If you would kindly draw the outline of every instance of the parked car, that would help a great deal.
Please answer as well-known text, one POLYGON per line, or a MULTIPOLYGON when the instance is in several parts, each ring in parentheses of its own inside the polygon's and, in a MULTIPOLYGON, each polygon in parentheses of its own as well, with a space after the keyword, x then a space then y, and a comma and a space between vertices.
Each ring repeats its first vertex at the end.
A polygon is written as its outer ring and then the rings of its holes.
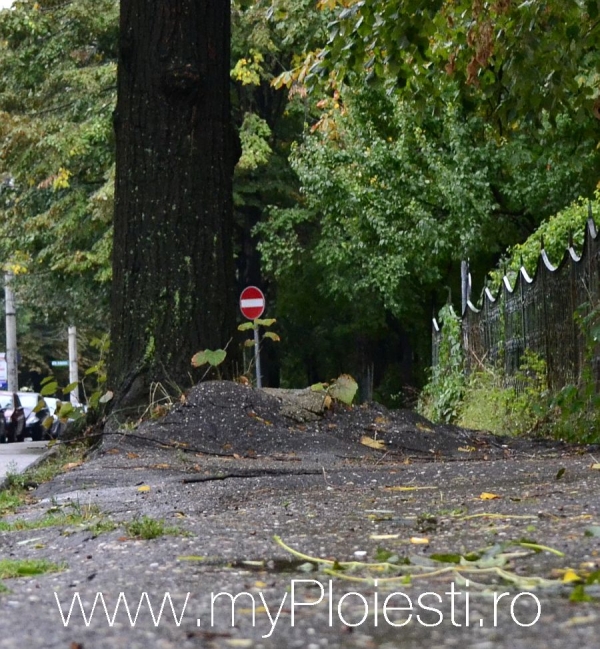
POLYGON ((44 439, 55 439, 61 436, 68 426, 68 421, 61 420, 55 414, 61 403, 59 399, 48 397, 42 397, 39 393, 29 392, 23 392, 13 393, 0 391, 0 409, 4 415, 0 420, 0 443, 11 442, 23 442, 27 437, 35 441, 40 441, 44 439), (46 421, 50 416, 53 420, 51 425, 46 421))
POLYGON ((0 442, 3 443, 20 441, 24 441, 26 430, 26 417, 25 410, 21 403, 19 394, 10 392, 0 391, 0 431, 0 442))

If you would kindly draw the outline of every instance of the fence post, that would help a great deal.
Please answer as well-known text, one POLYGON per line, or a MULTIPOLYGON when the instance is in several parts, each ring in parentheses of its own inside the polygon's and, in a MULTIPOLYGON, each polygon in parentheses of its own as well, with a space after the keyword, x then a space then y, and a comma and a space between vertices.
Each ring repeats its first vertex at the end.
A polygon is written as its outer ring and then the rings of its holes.
POLYGON ((572 341, 572 357, 573 365, 572 367, 573 375, 572 379, 574 384, 578 384, 580 379, 580 373, 582 368, 579 355, 579 329, 575 315, 579 306, 577 303, 577 271, 576 262, 573 256, 574 246, 573 233, 571 229, 569 232, 569 258, 570 280, 570 309, 572 316, 571 323, 572 341))
POLYGON ((467 303, 470 297, 469 267, 469 264, 467 260, 463 260, 461 263, 461 287, 462 307, 461 316, 464 317, 467 307, 467 303))
MULTIPOLYGON (((547 305, 546 282, 545 278, 548 271, 546 265, 542 259, 539 267, 541 272, 540 276, 541 288, 543 323, 542 329, 543 339, 543 344, 546 367, 546 379, 548 388, 552 388, 551 371, 551 364, 548 334, 548 327, 549 325, 547 313, 547 305)), ((544 239, 542 236, 541 241, 541 246, 540 257, 545 251, 544 239)))

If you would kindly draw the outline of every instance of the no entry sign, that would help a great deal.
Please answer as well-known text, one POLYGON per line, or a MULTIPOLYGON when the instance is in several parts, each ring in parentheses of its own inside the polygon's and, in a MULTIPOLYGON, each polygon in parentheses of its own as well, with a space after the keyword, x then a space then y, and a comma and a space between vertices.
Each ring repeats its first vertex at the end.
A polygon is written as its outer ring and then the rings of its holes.
POLYGON ((260 289, 254 286, 249 286, 242 291, 240 298, 240 308, 243 315, 248 319, 253 320, 260 317, 263 313, 265 308, 265 299, 264 295, 260 289))

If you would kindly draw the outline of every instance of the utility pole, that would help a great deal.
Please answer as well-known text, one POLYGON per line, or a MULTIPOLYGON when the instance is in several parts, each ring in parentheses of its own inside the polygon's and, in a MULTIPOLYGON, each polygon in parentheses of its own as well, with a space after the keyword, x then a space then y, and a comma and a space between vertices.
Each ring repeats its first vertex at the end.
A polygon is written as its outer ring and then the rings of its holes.
POLYGON ((68 331, 68 342, 69 364, 69 383, 71 384, 76 383, 77 384, 70 393, 70 398, 71 404, 75 407, 80 405, 79 397, 78 374, 78 356, 77 347, 76 326, 69 326, 68 331))
POLYGON ((12 284, 15 276, 11 270, 5 273, 5 307, 6 329, 6 342, 7 346, 6 353, 8 390, 14 392, 18 392, 18 355, 17 344, 16 321, 16 312, 15 299, 12 284))

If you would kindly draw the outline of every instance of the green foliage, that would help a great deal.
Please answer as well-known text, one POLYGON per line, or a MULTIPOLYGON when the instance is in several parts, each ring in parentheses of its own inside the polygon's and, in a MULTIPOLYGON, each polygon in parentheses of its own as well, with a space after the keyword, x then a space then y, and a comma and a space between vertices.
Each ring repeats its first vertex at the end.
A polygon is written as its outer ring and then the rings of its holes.
POLYGON ((506 127, 521 119, 535 121, 546 111, 553 116, 568 109, 581 121, 587 121, 589 130, 597 130, 592 115, 595 99, 598 95, 599 32, 597 28, 598 6, 597 1, 553 0, 546 2, 474 2, 470 0, 394 0, 384 3, 374 0, 349 3, 342 0, 323 1, 319 5, 336 10, 336 17, 329 23, 330 39, 326 47, 318 53, 311 71, 313 76, 348 84, 365 75, 368 81, 416 97, 424 108, 431 101, 458 88, 462 101, 476 106, 478 111, 506 127))
POLYGON ((227 353, 225 350, 219 349, 217 350, 204 350, 194 355, 191 362, 193 367, 200 367, 203 365, 208 364, 213 367, 220 365, 225 360, 227 353))
POLYGON ((584 340, 583 368, 577 383, 565 385, 557 394, 552 395, 549 405, 550 421, 548 427, 554 436, 565 441, 581 443, 600 443, 600 394, 597 389, 597 383, 594 367, 598 352, 598 344, 600 336, 600 306, 596 303, 588 303, 581 306, 575 315, 575 320, 584 340))
POLYGON ((156 519, 146 516, 134 519, 125 525, 125 529, 130 536, 145 540, 149 540, 166 535, 175 535, 183 533, 179 528, 172 526, 167 526, 164 520, 160 519, 156 519))
POLYGON ((543 242, 544 249, 550 260, 554 265, 558 265, 565 255, 571 239, 576 252, 581 254, 583 245, 589 210, 594 214, 600 214, 600 190, 596 190, 594 200, 590 201, 580 198, 575 201, 566 208, 542 222, 535 232, 522 243, 514 245, 507 251, 506 260, 490 273, 491 285, 496 288, 500 286, 504 273, 514 282, 519 269, 523 266, 532 278, 538 265, 543 242))
POLYGON ((459 409, 457 424, 466 428, 486 430, 499 435, 520 435, 543 432, 543 425, 549 410, 549 394, 546 379, 546 363, 540 356, 529 351, 524 351, 519 370, 514 377, 507 377, 501 368, 485 366, 470 375, 467 380, 459 409))
POLYGON ((52 572, 56 572, 64 570, 65 566, 56 564, 44 559, 29 559, 25 560, 3 559, 0 562, 0 579, 11 579, 23 577, 28 577, 40 575, 52 572))
POLYGON ((118 5, 114 0, 77 0, 66 4, 19 2, 13 10, 0 13, 0 138, 1 142, 0 171, 12 179, 10 191, 4 191, 3 211, 4 259, 20 265, 27 271, 29 289, 33 294, 54 289, 54 299, 43 306, 48 310, 61 309, 80 320, 92 294, 96 320, 110 275, 110 225, 112 216, 113 146, 112 112, 115 96, 118 5))
POLYGON ((440 310, 439 316, 442 330, 439 346, 438 361, 436 366, 432 368, 430 380, 423 389, 420 399, 418 408, 421 413, 434 421, 450 422, 455 421, 459 414, 459 410, 465 387, 464 368, 464 360, 462 346, 461 322, 451 305, 447 305, 440 310))
POLYGON ((316 383, 310 386, 310 389, 315 392, 322 392, 332 399, 339 401, 347 405, 351 405, 358 391, 358 385, 352 376, 347 374, 343 374, 330 383, 316 383))
POLYGON ((341 375, 336 379, 328 389, 328 393, 332 398, 348 405, 351 405, 358 390, 358 385, 352 376, 347 375, 341 375))
POLYGON ((265 120, 252 113, 247 113, 244 118, 240 131, 240 138, 242 149, 242 154, 237 164, 238 170, 248 171, 252 171, 263 165, 267 164, 272 153, 272 150, 269 144, 269 139, 271 135, 271 130, 265 120))
MULTIPOLYGON (((268 220, 256 226, 264 268, 280 281, 284 275, 297 274, 299 267, 308 264, 317 266, 319 279, 316 289, 328 297, 341 296, 356 301, 378 301, 400 319, 423 304, 420 296, 434 290, 445 280, 449 269, 463 258, 489 257, 518 236, 519 228, 515 226, 515 210, 532 216, 544 199, 548 205, 563 206, 573 167, 566 168, 567 150, 561 148, 566 139, 555 138, 556 169, 546 170, 547 154, 534 147, 532 137, 523 135, 512 140, 498 140, 492 128, 477 117, 465 115, 459 107, 450 103, 436 112, 420 112, 416 103, 391 97, 373 88, 353 92, 347 89, 339 98, 339 107, 325 111, 316 131, 294 150, 291 160, 302 186, 304 203, 287 209, 273 208, 268 220), (528 162, 518 157, 528 145, 528 162), (538 173, 543 155, 545 175, 538 173)), ((541 129, 552 139, 549 125, 541 129)))

